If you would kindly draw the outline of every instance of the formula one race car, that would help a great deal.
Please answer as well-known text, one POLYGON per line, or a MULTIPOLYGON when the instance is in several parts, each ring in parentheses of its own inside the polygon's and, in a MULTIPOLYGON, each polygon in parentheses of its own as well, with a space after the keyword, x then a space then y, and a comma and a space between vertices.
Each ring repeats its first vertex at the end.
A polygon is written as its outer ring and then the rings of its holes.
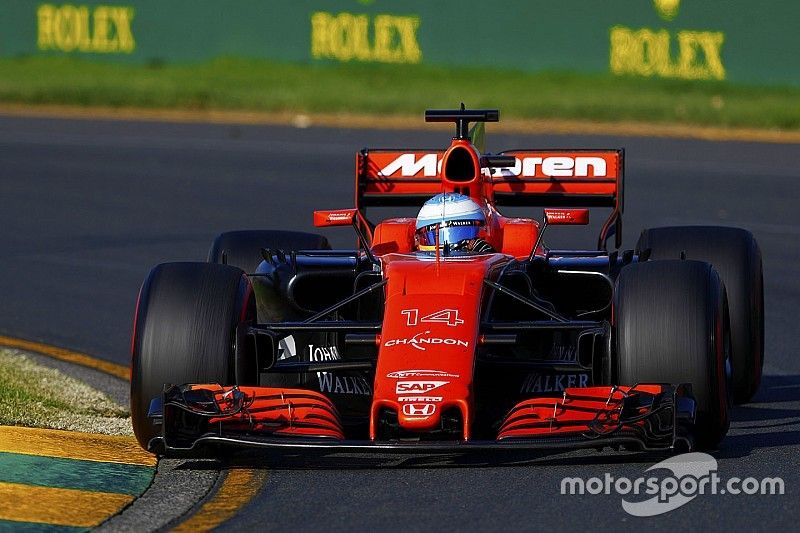
POLYGON ((144 281, 137 304, 132 343, 131 411, 135 434, 142 447, 164 455, 191 456, 242 448, 433 452, 621 447, 644 450, 680 450, 715 447, 728 431, 730 402, 748 400, 759 387, 763 357, 763 285, 760 249, 749 231, 724 227, 663 227, 643 231, 635 250, 608 251, 609 240, 621 248, 624 154, 622 150, 522 150, 483 154, 484 123, 500 119, 497 111, 462 109, 426 111, 426 121, 456 123, 456 135, 445 150, 362 150, 357 154, 355 208, 314 212, 315 226, 352 226, 359 241, 358 250, 332 250, 324 236, 288 231, 238 231, 221 234, 213 243, 207 263, 167 263, 155 266, 144 281), (551 250, 542 241, 549 225, 587 225, 590 207, 611 208, 594 251, 551 250), (367 217, 372 206, 415 206, 417 218, 390 218, 377 224, 367 217), (497 210, 503 206, 544 207, 544 221, 505 217, 497 210))

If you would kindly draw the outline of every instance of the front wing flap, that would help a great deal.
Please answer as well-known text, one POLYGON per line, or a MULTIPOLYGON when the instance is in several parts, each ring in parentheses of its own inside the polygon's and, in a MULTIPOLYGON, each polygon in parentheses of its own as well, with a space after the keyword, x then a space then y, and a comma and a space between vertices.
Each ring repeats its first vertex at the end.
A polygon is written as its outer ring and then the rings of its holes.
POLYGON ((496 439, 479 441, 408 439, 391 441, 347 440, 339 415, 333 403, 322 394, 308 390, 195 384, 167 387, 162 398, 152 401, 150 416, 154 423, 162 423, 162 435, 150 442, 150 450, 165 455, 187 457, 207 456, 211 450, 238 448, 309 449, 334 452, 365 452, 448 453, 478 450, 545 450, 616 447, 644 450, 687 450, 693 447, 692 432, 695 416, 695 403, 688 385, 643 384, 632 387, 609 387, 567 388, 561 397, 535 398, 523 401, 510 410, 500 425, 496 439))

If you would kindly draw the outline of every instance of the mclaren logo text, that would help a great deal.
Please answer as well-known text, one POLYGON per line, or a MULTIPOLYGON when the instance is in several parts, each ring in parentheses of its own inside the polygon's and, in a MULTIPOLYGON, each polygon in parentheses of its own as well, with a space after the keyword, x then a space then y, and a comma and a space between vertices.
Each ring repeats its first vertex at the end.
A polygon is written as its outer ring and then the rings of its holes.
MULTIPOLYGON (((607 163, 603 158, 591 156, 562 156, 540 157, 529 156, 516 159, 515 165, 511 167, 493 169, 492 175, 496 177, 529 177, 533 178, 562 177, 592 177, 601 178, 607 176, 607 163)), ((382 169, 378 175, 385 177, 397 176, 402 177, 435 177, 440 169, 441 161, 436 153, 422 154, 407 153, 401 155, 382 169)), ((483 170, 488 173, 488 168, 483 170)))
POLYGON ((498 177, 589 177, 601 178, 607 176, 607 165, 605 160, 599 157, 581 156, 574 157, 566 156, 555 156, 551 157, 530 157, 516 158, 515 167, 497 168, 493 170, 493 176, 498 177))

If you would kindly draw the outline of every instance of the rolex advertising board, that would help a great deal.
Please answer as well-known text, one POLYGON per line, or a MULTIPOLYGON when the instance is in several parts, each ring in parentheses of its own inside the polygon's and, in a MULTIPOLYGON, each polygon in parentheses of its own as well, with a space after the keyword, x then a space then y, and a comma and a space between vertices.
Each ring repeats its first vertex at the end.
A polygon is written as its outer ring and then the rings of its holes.
POLYGON ((224 55, 300 63, 424 64, 442 66, 521 70, 530 72, 555 71, 702 81, 721 81, 757 85, 800 85, 800 34, 794 29, 800 18, 800 4, 786 0, 763 3, 740 0, 564 0, 560 2, 529 0, 507 0, 502 2, 397 0, 255 1, 172 0, 168 3, 143 0, 62 3, 19 0, 5 3, 0 21, 0 58, 39 55, 70 55, 99 60, 144 63, 200 62, 224 55))

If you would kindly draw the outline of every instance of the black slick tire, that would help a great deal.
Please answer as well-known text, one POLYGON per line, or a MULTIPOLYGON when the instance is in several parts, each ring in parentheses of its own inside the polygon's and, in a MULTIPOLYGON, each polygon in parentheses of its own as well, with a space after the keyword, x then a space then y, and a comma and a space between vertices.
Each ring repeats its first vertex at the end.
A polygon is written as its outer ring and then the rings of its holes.
POLYGON ((643 231, 637 244, 637 252, 648 253, 651 260, 679 259, 683 253, 686 259, 704 261, 712 264, 719 274, 726 289, 731 323, 732 389, 734 402, 741 403, 749 401, 759 388, 763 367, 764 345, 764 314, 762 257, 758 244, 750 232, 741 228, 709 226, 655 227, 643 231))
POLYGON ((624 268, 617 281, 615 293, 616 382, 621 385, 635 385, 641 383, 691 384, 697 410, 696 437, 699 448, 714 448, 727 432, 729 425, 728 373, 726 368, 728 331, 724 288, 717 273, 711 265, 705 262, 676 260, 635 263, 624 268))
POLYGON ((160 433, 160 427, 154 426, 147 416, 151 400, 162 394, 165 384, 205 383, 234 384, 237 380, 252 383, 257 382, 257 370, 254 354, 247 355, 247 350, 239 350, 239 361, 236 360, 237 325, 255 319, 255 304, 250 283, 242 270, 231 266, 202 263, 164 263, 153 268, 142 285, 135 314, 132 343, 131 404, 132 425, 138 442, 146 450, 151 439, 160 433))

